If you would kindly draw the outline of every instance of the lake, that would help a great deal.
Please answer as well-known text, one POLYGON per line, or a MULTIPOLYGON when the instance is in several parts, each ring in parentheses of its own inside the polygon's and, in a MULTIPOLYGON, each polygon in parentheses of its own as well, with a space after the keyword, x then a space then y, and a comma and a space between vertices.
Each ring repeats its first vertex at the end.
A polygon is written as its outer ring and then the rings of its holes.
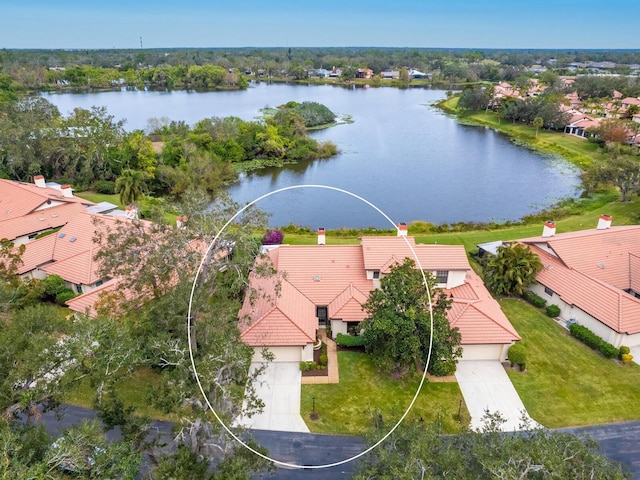
MULTIPOLYGON (((579 195, 579 171, 561 158, 544 156, 515 145, 504 136, 488 128, 463 126, 431 105, 446 96, 444 91, 422 88, 347 88, 331 86, 310 86, 260 83, 245 91, 199 93, 195 92, 119 91, 111 92, 43 95, 66 115, 76 107, 104 106, 117 119, 126 119, 125 129, 145 129, 149 119, 166 117, 192 124, 203 118, 234 116, 247 120, 255 120, 263 107, 274 107, 290 101, 314 101, 324 104, 335 113, 350 116, 354 122, 311 133, 314 139, 334 142, 341 152, 335 157, 281 168, 271 168, 243 175, 228 191, 234 199, 243 205, 272 191, 296 185, 324 185, 346 190, 372 203, 395 223, 420 220, 435 223, 513 221, 552 205, 563 198, 579 195)), ((256 205, 271 214, 271 226, 281 226, 293 223, 314 228, 366 227, 387 228, 391 226, 387 219, 370 206, 353 197, 337 191, 318 188, 299 188, 275 194, 256 205)))

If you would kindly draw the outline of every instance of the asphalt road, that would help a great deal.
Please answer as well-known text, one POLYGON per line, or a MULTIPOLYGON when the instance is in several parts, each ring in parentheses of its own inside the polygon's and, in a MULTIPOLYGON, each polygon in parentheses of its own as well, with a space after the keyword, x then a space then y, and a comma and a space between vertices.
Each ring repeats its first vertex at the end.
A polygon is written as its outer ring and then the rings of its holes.
MULTIPOLYGON (((321 465, 334 463, 353 456, 363 451, 366 446, 365 441, 359 437, 302 433, 295 433, 255 430, 253 434, 258 443, 268 449, 270 457, 284 462, 299 465, 321 465)), ((579 435, 586 435, 597 441, 603 454, 627 466, 635 479, 640 480, 640 421, 561 429, 559 431, 569 432, 579 435)), ((296 469, 280 467, 272 476, 255 476, 259 478, 323 480, 338 479, 350 479, 357 465, 357 460, 336 467, 317 469, 296 469)), ((50 434, 57 435, 64 429, 85 419, 95 417, 95 412, 89 409, 65 405, 63 417, 57 418, 55 412, 47 412, 41 418, 50 434)), ((171 422, 154 421, 153 425, 161 434, 165 440, 171 441, 171 422)), ((112 432, 111 438, 118 438, 118 432, 112 432)))

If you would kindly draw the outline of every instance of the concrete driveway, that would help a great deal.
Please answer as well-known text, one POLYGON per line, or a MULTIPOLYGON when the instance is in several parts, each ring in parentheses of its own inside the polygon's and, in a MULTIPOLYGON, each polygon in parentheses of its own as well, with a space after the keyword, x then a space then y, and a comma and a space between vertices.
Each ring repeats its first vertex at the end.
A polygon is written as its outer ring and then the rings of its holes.
POLYGON ((503 417, 507 420, 502 429, 506 431, 514 431, 519 430, 523 411, 528 416, 525 408, 514 387, 500 362, 488 360, 484 361, 459 361, 455 375, 471 416, 470 428, 477 429, 483 427, 482 417, 486 409, 493 413, 499 411, 503 417))
MULTIPOLYGON (((258 430, 269 430, 293 432, 310 432, 300 414, 301 382, 301 373, 298 362, 271 362, 263 373, 255 380, 256 394, 265 404, 263 412, 250 418, 240 417, 234 423, 236 425, 258 430)), ((260 362, 251 365, 252 372, 261 366, 260 362)))

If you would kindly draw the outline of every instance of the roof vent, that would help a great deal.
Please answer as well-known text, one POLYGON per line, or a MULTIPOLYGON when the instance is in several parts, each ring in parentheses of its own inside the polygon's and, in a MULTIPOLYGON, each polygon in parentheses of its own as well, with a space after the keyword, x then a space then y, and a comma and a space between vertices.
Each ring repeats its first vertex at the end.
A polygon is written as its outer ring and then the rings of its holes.
POLYGON ((76 241, 76 237, 71 237, 69 241, 71 242, 75 242, 76 241))
POLYGON ((319 282, 321 280, 321 276, 319 275, 315 275, 313 278, 313 279, 315 282, 319 282))
POLYGON ((60 233, 59 236, 59 238, 63 238, 65 237, 65 233, 60 233))
POLYGON ((549 264, 545 266, 546 271, 547 270, 550 270, 552 267, 553 266, 549 264))
POLYGON ((606 266, 602 263, 598 263, 598 267, 601 269, 604 269, 605 267, 606 266))

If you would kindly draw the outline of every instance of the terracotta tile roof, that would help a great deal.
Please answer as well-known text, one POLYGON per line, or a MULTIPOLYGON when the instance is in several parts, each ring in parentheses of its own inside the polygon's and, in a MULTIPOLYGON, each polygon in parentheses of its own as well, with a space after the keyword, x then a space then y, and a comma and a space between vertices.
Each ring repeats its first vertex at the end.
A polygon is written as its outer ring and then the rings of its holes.
POLYGON ((107 224, 113 225, 117 222, 127 221, 109 216, 91 214, 84 212, 79 212, 62 228, 58 232, 33 241, 25 245, 26 249, 22 258, 23 263, 18 271, 20 275, 40 267, 48 273, 60 275, 64 279, 73 283, 93 284, 101 278, 97 275, 98 265, 92 260, 99 246, 94 244, 93 238, 96 227, 93 223, 93 219, 98 217, 107 224))
POLYGON ((503 312, 498 303, 490 294, 477 274, 473 270, 469 270, 464 284, 458 287, 443 291, 447 294, 453 296, 452 307, 449 312, 448 316, 451 326, 459 329, 462 339, 462 344, 508 344, 521 338, 517 332, 503 312))
POLYGON ((640 333, 640 299, 623 291, 640 284, 640 226, 625 226, 598 230, 594 229, 557 235, 553 237, 537 237, 519 240, 529 246, 538 254, 545 268, 536 277, 539 282, 559 295, 564 302, 579 308, 619 333, 640 333))
MULTIPOLYGON (((97 317, 97 312, 95 307, 97 302, 105 295, 107 295, 115 291, 123 291, 118 289, 120 281, 119 279, 112 279, 90 291, 72 299, 66 302, 66 305, 73 311, 93 317, 97 317)), ((129 296, 125 293, 125 297, 129 298, 129 296)))
POLYGON ((336 319, 341 319, 344 321, 363 321, 367 316, 365 311, 363 311, 362 306, 368 299, 368 292, 364 293, 357 289, 353 284, 349 284, 349 286, 331 302, 328 304, 328 312, 330 312, 330 317, 336 319))
POLYGON ((373 287, 372 280, 367 280, 363 262, 362 249, 359 245, 326 245, 294 246, 284 245, 275 250, 278 256, 277 269, 285 275, 287 280, 291 283, 316 305, 321 306, 329 305, 332 301, 342 293, 349 284, 362 292, 369 292, 373 287))
POLYGON ((315 313, 315 305, 298 290, 280 275, 276 275, 266 278, 252 274, 250 281, 252 288, 256 295, 247 295, 239 314, 240 321, 241 339, 250 346, 303 346, 316 340, 316 331, 318 323, 315 313))
POLYGON ((78 203, 65 203, 43 210, 33 211, 20 217, 14 217, 0 222, 0 237, 12 240, 25 235, 36 233, 63 226, 77 213, 85 210, 85 207, 78 203))
POLYGON ((69 198, 63 196, 61 190, 50 187, 41 188, 32 183, 17 182, 3 179, 0 179, 0 222, 13 218, 21 217, 34 211, 40 207, 44 207, 61 203, 77 203, 83 205, 93 205, 92 202, 74 196, 69 198))
MULTIPOLYGON (((360 322, 367 316, 361 309, 373 287, 373 280, 366 280, 366 269, 376 270, 379 265, 388 265, 390 258, 400 262, 405 258, 401 252, 412 255, 402 237, 364 237, 359 245, 296 246, 283 245, 267 254, 281 276, 281 295, 276 295, 277 280, 252 276, 250 282, 262 295, 248 295, 239 314, 243 341, 254 346, 300 345, 304 343, 286 343, 293 339, 299 342, 314 335, 317 327, 316 306, 327 306, 329 318, 360 322), (369 254, 371 263, 365 269, 365 260, 369 254), (256 297, 251 305, 249 297, 256 297)), ((455 296, 449 319, 461 331, 463 344, 489 343, 509 343, 520 338, 496 302, 490 295, 479 278, 470 268, 463 246, 416 245, 415 248, 425 269, 466 270, 467 274, 465 284, 445 292, 455 296)), ((406 237, 413 244, 414 238, 406 237)))
POLYGON ((423 270, 435 271, 440 270, 465 270, 470 269, 464 247, 460 245, 427 245, 415 244, 414 237, 368 237, 361 237, 361 242, 364 259, 365 270, 380 270, 384 272, 388 271, 389 267, 395 263, 400 263, 406 258, 415 258, 411 248, 415 251, 423 270))

